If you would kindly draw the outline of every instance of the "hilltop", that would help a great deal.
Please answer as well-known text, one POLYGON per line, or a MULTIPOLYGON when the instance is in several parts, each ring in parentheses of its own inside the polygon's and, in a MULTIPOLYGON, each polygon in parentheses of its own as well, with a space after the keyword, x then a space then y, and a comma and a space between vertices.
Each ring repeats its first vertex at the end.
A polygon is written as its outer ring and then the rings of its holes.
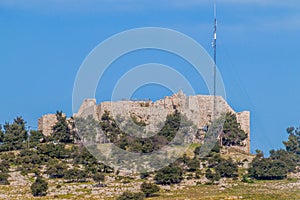
MULTIPOLYGON (((186 103, 185 99, 190 99, 181 94, 170 97, 166 97, 164 103, 167 109, 171 101, 171 104, 164 123, 157 123, 160 128, 156 135, 152 135, 148 137, 135 137, 139 134, 148 132, 144 129, 152 120, 146 121, 143 114, 146 108, 154 108, 157 102, 142 102, 122 101, 116 104, 124 106, 133 105, 127 117, 114 117, 113 110, 102 109, 104 104, 96 105, 95 101, 86 100, 83 106, 91 104, 74 116, 68 117, 61 112, 57 112, 51 126, 49 135, 37 130, 31 130, 29 136, 26 129, 26 123, 23 118, 17 117, 12 124, 6 123, 0 130, 0 183, 1 199, 30 199, 34 196, 39 196, 43 199, 142 199, 146 197, 150 199, 281 199, 300 199, 299 193, 300 129, 291 127, 287 129, 289 137, 285 143, 286 149, 270 150, 270 157, 266 158, 262 152, 258 150, 255 156, 244 150, 250 137, 239 122, 238 114, 229 110, 224 113, 220 113, 219 118, 208 118, 207 130, 195 124, 195 120, 190 119, 182 109, 186 103), (151 154, 165 147, 169 146, 183 152, 179 155, 170 153, 160 155, 167 159, 172 158, 173 162, 166 164, 161 168, 157 168, 151 171, 140 171, 147 169, 145 164, 134 162, 135 158, 125 157, 127 152, 138 157, 151 154), (113 145, 124 152, 117 157, 122 165, 112 165, 112 160, 104 159, 93 151, 113 145), (203 155, 203 150, 206 146, 204 141, 206 137, 215 139, 214 146, 203 155), (203 137, 197 138, 195 134, 200 132, 203 137), (183 151, 180 141, 186 147, 183 151), (82 111, 91 110, 84 115, 82 111), (222 128, 218 127, 221 120, 222 128), (184 136, 178 138, 178 134, 184 136)), ((161 164, 159 160, 152 159, 148 165, 152 167, 161 164)), ((196 99, 212 98, 196 96, 196 99)), ((226 102, 220 98, 220 102, 226 102)), ((114 155, 113 151, 108 155, 114 155)))

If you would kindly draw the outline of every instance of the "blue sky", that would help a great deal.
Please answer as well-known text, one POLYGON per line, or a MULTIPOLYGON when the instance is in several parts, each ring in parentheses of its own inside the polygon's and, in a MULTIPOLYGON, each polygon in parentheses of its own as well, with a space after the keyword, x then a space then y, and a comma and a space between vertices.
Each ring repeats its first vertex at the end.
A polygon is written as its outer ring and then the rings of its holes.
MULTIPOLYGON (((0 5, 0 65, 1 69, 0 84, 1 89, 0 122, 10 121, 15 117, 21 115, 31 126, 37 126, 37 120, 41 115, 61 110, 71 116, 72 110, 72 95, 73 85, 78 69, 85 58, 94 47, 112 35, 133 28, 155 26, 173 29, 181 32, 191 37, 197 41, 211 54, 213 11, 213 2, 208 0, 171 0, 154 1, 142 0, 57 0, 1 0, 0 5)), ((277 1, 255 0, 218 0, 218 66, 222 74, 226 89, 228 102, 236 111, 251 110, 251 117, 252 151, 258 148, 267 152, 272 148, 278 148, 283 147, 281 142, 286 139, 285 129, 289 126, 300 126, 300 99, 299 86, 300 64, 299 53, 300 39, 300 2, 296 0, 277 1)), ((147 63, 154 60, 172 65, 184 64, 168 55, 157 56, 157 52, 144 52, 115 63, 116 67, 125 65, 129 68, 135 64, 147 63)), ((170 93, 167 89, 148 86, 135 93, 137 97, 142 96, 147 91, 154 100, 170 93)), ((105 94, 98 94, 99 100, 107 100, 105 94)), ((206 93, 205 89, 197 92, 206 93)))

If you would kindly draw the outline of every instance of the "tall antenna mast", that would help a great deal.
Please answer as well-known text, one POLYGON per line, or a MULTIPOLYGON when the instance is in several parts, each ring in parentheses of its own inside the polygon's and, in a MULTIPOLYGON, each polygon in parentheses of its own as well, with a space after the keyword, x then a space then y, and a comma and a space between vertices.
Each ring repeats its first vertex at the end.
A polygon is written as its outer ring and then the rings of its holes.
POLYGON ((217 13, 216 0, 214 3, 214 29, 213 42, 214 58, 213 76, 214 82, 214 87, 213 91, 214 99, 213 110, 213 114, 216 115, 216 77, 217 69, 216 71, 217 59, 217 13))
POLYGON ((216 11, 217 13, 216 7, 216 3, 214 3, 214 36, 213 40, 214 39, 213 43, 214 53, 214 61, 215 65, 217 64, 216 61, 216 49, 217 45, 216 47, 217 43, 217 15, 216 11))

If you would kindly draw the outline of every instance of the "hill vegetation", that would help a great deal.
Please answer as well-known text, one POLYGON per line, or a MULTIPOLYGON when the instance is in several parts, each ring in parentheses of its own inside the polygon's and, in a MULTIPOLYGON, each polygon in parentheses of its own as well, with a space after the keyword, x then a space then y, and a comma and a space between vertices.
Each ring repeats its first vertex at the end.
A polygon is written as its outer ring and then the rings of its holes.
MULTIPOLYGON (((138 188, 131 191, 130 188, 122 193, 122 188, 114 189, 115 193, 110 195, 106 193, 107 198, 130 199, 159 198, 159 194, 164 195, 168 188, 178 187, 183 183, 193 182, 190 187, 209 185, 220 185, 224 180, 228 182, 236 182, 240 184, 250 184, 257 181, 266 180, 287 180, 289 174, 299 172, 300 156, 300 128, 287 128, 288 138, 284 143, 286 149, 271 150, 268 158, 264 157, 264 153, 258 150, 255 156, 245 155, 243 160, 228 156, 225 152, 233 146, 243 145, 243 141, 247 138, 246 132, 242 131, 234 115, 227 113, 219 141, 207 156, 203 157, 198 156, 202 144, 192 144, 192 155, 185 154, 170 165, 155 172, 129 175, 123 175, 116 169, 109 167, 95 159, 91 153, 81 144, 80 136, 70 124, 61 112, 57 112, 57 122, 53 128, 53 134, 47 138, 40 131, 32 130, 28 133, 26 129, 26 122, 22 117, 18 117, 11 123, 5 123, 0 129, 0 185, 10 185, 11 173, 18 173, 30 181, 32 196, 56 195, 65 184, 84 184, 88 187, 95 188, 109 189, 108 184, 115 185, 134 183, 138 188)), ((179 127, 183 123, 185 127, 193 126, 192 122, 188 120, 178 112, 168 116, 166 122, 160 132, 155 136, 147 138, 138 138, 126 134, 119 129, 115 120, 106 112, 102 117, 100 123, 89 118, 89 123, 96 124, 103 130, 107 138, 126 151, 142 153, 148 153, 160 149, 174 139, 179 127)), ((144 127, 141 121, 139 127, 144 127)), ((130 131, 140 131, 138 128, 130 131)))

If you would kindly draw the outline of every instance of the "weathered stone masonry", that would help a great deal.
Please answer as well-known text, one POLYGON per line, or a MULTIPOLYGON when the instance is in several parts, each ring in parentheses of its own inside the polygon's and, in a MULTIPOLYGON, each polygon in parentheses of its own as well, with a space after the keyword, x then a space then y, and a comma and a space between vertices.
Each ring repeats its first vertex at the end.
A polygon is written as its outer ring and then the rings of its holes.
MULTIPOLYGON (((213 114, 214 96, 204 95, 186 96, 181 92, 164 98, 154 102, 150 101, 130 101, 104 102, 97 105, 96 99, 85 99, 78 112, 73 117, 86 117, 91 114, 96 120, 100 121, 101 117, 105 111, 109 111, 114 117, 119 116, 129 118, 133 115, 147 124, 146 129, 153 132, 157 132, 159 122, 163 122, 168 114, 174 113, 175 109, 186 115, 188 119, 192 120, 199 130, 201 130, 206 126, 210 125, 213 114)), ((215 97, 216 105, 215 111, 217 116, 221 113, 230 112, 236 114, 237 120, 241 127, 248 135, 248 137, 245 142, 245 147, 238 147, 249 154, 250 152, 250 111, 235 112, 222 97, 215 97)), ((51 135, 52 127, 56 122, 56 118, 55 114, 49 114, 41 117, 38 123, 38 129, 42 131, 46 135, 51 135)))

